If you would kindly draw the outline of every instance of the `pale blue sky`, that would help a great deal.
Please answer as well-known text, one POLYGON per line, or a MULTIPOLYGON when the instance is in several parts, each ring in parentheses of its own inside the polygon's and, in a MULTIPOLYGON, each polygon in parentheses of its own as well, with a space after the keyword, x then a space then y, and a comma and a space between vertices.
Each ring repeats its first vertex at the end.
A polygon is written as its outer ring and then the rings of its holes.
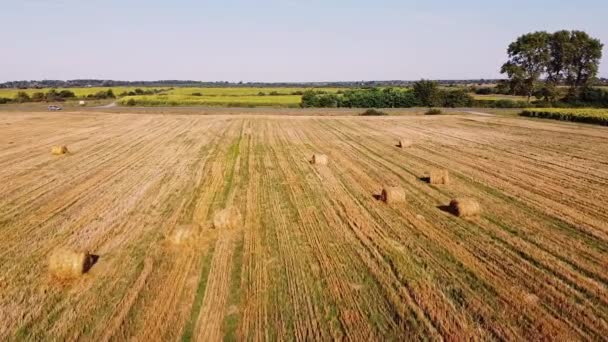
MULTIPOLYGON (((429 0, 422 2, 391 0, 364 1, 358 0, 284 0, 226 0, 220 1, 162 0, 0 0, 0 30, 3 34, 0 50, 0 80, 93 78, 131 80, 186 79, 209 81, 307 81, 492 78, 500 77, 499 68, 506 58, 506 46, 520 34, 537 30, 581 29, 608 44, 608 0, 582 0, 572 1, 530 0, 495 1, 487 0, 429 0)), ((608 47, 599 72, 608 78, 608 47)))

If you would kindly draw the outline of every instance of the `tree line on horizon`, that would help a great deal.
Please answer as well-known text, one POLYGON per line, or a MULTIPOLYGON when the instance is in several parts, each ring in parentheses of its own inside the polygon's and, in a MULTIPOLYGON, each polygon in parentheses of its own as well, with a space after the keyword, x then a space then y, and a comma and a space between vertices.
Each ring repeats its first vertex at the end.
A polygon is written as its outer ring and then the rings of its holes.
MULTIPOLYGON (((136 81, 104 80, 86 80, 29 80, 11 81, 0 83, 0 88, 21 89, 66 88, 107 87, 184 87, 207 88, 235 88, 248 87, 253 88, 258 87, 263 88, 267 87, 280 88, 347 88, 370 87, 407 87, 412 85, 416 81, 408 80, 333 81, 323 82, 236 82, 220 81, 214 82, 183 80, 136 81)), ((442 80, 436 80, 439 84, 447 86, 465 85, 474 84, 480 85, 497 83, 500 79, 485 79, 442 80)), ((608 86, 608 78, 605 81, 608 86)))

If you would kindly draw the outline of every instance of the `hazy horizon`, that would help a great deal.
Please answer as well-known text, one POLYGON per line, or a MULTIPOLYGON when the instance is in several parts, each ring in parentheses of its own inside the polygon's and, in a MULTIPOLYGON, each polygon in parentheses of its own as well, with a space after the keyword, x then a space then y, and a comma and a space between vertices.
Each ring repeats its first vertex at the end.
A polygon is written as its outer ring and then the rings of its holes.
MULTIPOLYGON (((608 28, 603 19, 608 11, 608 2, 584 0, 574 3, 556 3, 546 0, 524 1, 490 4, 476 0, 466 0, 456 3, 445 0, 432 0, 421 4, 410 1, 383 0, 372 3, 340 0, 329 3, 317 0, 306 2, 268 0, 252 3, 239 0, 197 2, 188 0, 178 0, 168 3, 157 0, 120 2, 116 0, 81 2, 73 0, 25 0, 4 4, 0 13, 0 25, 7 34, 1 48, 0 82, 23 80, 111 79, 129 81, 184 80, 247 82, 316 82, 435 79, 486 79, 505 78, 498 71, 506 59, 506 48, 517 36, 532 31, 570 29, 583 30, 608 45, 608 28)), ((599 77, 608 77, 608 53, 605 47, 599 77)))

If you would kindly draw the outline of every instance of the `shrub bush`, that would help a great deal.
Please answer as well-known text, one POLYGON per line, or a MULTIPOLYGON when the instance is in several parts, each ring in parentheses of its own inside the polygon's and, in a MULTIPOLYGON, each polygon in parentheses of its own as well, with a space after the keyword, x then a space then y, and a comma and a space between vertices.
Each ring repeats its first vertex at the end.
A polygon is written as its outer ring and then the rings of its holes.
MULTIPOLYGON (((116 98, 111 88, 106 91, 100 91, 94 94, 90 94, 86 97, 88 98, 95 99, 112 99, 116 98)), ((135 95, 135 93, 133 92, 129 92, 130 97, 135 95)))
POLYGON ((581 92, 580 97, 580 101, 586 103, 584 104, 600 107, 608 107, 608 91, 600 88, 586 88, 581 92))
POLYGON ((459 107, 469 107, 473 105, 474 101, 473 97, 466 92, 467 91, 460 89, 456 89, 458 90, 440 91, 439 96, 440 99, 439 102, 443 107, 448 107, 452 108, 459 107))
POLYGON ((340 94, 324 94, 324 92, 309 90, 302 95, 301 107, 305 108, 310 107, 334 107, 357 108, 407 108, 417 106, 419 103, 412 91, 400 89, 386 88, 381 90, 377 88, 363 89, 347 90, 340 94))
POLYGON ((524 108, 530 105, 527 102, 523 101, 517 101, 506 99, 502 99, 500 100, 496 100, 493 105, 494 108, 524 108))
POLYGON ((31 100, 34 102, 41 102, 45 100, 45 94, 41 92, 36 92, 32 94, 31 100))
POLYGON ((490 95, 494 93, 494 89, 489 87, 483 87, 481 88, 477 88, 475 91, 476 94, 481 95, 490 95))
POLYGON ((27 93, 23 91, 19 91, 15 96, 15 102, 20 103, 28 102, 30 101, 30 97, 27 93))
POLYGON ((471 104, 472 107, 483 108, 521 108, 530 107, 530 104, 524 101, 516 101, 508 99, 502 99, 500 100, 473 100, 471 104))
POLYGON ((414 83, 413 86, 413 92, 419 103, 423 106, 427 107, 440 106, 442 99, 442 95, 439 87, 439 83, 435 81, 425 80, 421 80, 414 83))
POLYGON ((376 109, 367 109, 367 110, 359 115, 364 116, 384 116, 388 115, 387 113, 376 109))
POLYGON ((72 98, 76 97, 74 92, 73 92, 69 90, 61 90, 58 94, 58 96, 65 99, 66 98, 72 98))
POLYGON ((432 108, 428 110, 425 114, 426 115, 435 115, 442 114, 442 111, 440 109, 432 108))

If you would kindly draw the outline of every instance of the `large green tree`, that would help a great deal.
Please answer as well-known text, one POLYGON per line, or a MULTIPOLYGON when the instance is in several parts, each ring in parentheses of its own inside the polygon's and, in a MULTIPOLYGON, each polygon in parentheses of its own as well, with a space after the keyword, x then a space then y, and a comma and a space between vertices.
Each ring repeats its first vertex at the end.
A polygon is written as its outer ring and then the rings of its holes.
POLYGON ((509 45, 508 52, 509 60, 501 67, 501 72, 507 74, 509 78, 509 85, 511 92, 515 94, 528 96, 528 102, 533 94, 548 101, 555 101, 559 95, 559 85, 568 85, 568 94, 571 99, 579 99, 582 90, 588 87, 597 75, 602 54, 603 45, 599 40, 591 37, 583 31, 572 31, 562 30, 554 33, 540 32, 529 33, 521 36, 514 42, 509 45))
POLYGON ((508 61, 501 67, 501 73, 506 73, 510 79, 511 87, 514 92, 527 96, 529 101, 535 90, 536 85, 543 74, 544 74, 551 55, 549 46, 550 36, 547 32, 533 32, 521 36, 514 42, 509 45, 508 50, 508 61))
POLYGON ((564 68, 564 78, 566 83, 569 87, 571 96, 579 96, 581 90, 588 87, 592 81, 597 75, 602 54, 603 44, 597 39, 592 38, 586 33, 582 31, 572 31, 570 34, 570 40, 569 44, 567 62, 564 68))
POLYGON ((19 91, 15 96, 15 102, 21 103, 28 102, 31 100, 29 95, 25 92, 23 91, 19 91))
POLYGON ((571 32, 566 30, 558 31, 552 34, 549 41, 550 54, 550 58, 546 66, 547 81, 555 85, 559 84, 563 79, 563 74, 568 64, 572 54, 572 46, 570 43, 570 36, 571 32))

